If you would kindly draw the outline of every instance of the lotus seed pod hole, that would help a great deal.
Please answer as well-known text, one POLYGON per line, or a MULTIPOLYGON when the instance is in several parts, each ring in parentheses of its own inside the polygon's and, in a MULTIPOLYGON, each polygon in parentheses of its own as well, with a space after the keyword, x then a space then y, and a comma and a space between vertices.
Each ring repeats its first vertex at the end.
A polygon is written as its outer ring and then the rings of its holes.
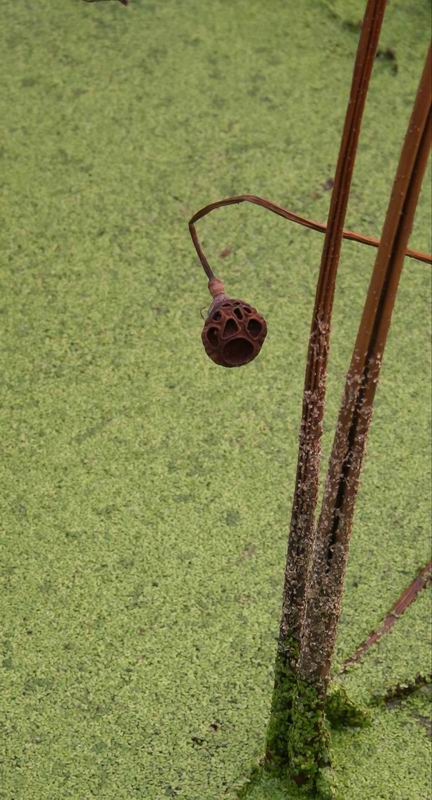
POLYGON ((225 345, 223 352, 223 356, 226 363, 231 366, 239 366, 248 362, 252 357, 254 350, 253 346, 248 340, 241 338, 234 338, 225 345))

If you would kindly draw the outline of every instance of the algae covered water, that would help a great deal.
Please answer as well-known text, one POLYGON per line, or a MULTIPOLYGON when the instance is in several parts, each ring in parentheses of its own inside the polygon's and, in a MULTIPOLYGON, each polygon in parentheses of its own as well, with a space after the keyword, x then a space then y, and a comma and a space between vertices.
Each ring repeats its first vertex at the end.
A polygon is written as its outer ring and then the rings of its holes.
MULTIPOLYGON (((187 221, 200 206, 231 194, 256 193, 313 219, 325 221, 363 5, 353 1, 186 2, 60 3, 10 3, 2 15, 1 165, 2 456, 2 800, 62 800, 66 798, 219 800, 244 785, 263 749, 273 682, 273 668, 296 456, 307 340, 322 243, 321 236, 246 205, 219 210, 200 224, 200 235, 229 292, 262 309, 269 335, 260 356, 243 370, 222 370, 208 361, 202 347, 200 310, 208 301, 207 288, 188 236, 187 221)), ((430 267, 406 259, 379 388, 354 527, 337 655, 340 664, 378 623, 429 556, 430 462, 430 267)), ((389 4, 366 108, 347 220, 349 228, 378 237, 429 34, 431 16, 427 2, 389 4)), ((392 707, 376 706, 372 729, 333 733, 335 780, 342 798, 426 799, 428 791, 427 689, 392 707)), ((426 590, 362 664, 343 679, 352 696, 363 702, 429 669, 430 596, 426 590)), ((343 247, 335 300, 323 464, 325 469, 344 380, 375 254, 348 241, 343 247)), ((430 171, 419 205, 410 245, 430 251, 430 171)), ((279 800, 288 794, 271 779, 253 788, 252 800, 279 800)))

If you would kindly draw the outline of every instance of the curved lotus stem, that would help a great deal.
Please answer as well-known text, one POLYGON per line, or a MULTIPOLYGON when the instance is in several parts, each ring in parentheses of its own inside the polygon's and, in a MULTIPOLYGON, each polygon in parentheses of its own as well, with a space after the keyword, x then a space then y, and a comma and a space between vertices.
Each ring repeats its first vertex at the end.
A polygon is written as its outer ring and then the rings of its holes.
MULTIPOLYGON (((220 200, 207 205, 194 214, 189 223, 189 231, 199 259, 209 279, 213 278, 214 274, 202 249, 194 224, 215 209, 228 205, 249 202, 260 206, 288 220, 320 232, 325 233, 327 229, 326 225, 306 218, 296 214, 266 199, 253 195, 239 195, 220 200)), ((343 230, 342 236, 347 239, 378 248, 381 240, 348 230, 343 230)), ((404 255, 432 265, 432 255, 409 248, 407 248, 404 255)))

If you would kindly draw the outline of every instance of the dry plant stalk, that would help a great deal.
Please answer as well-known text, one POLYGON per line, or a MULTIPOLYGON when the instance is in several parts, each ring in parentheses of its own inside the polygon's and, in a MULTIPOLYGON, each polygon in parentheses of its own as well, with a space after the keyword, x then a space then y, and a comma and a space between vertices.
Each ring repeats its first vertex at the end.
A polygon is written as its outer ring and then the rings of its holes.
POLYGON ((315 515, 319 485, 321 446, 332 308, 347 205, 364 107, 387 0, 368 0, 365 11, 355 62, 350 94, 340 148, 320 267, 310 334, 305 378, 297 469, 286 562, 281 621, 275 667, 275 677, 270 718, 267 734, 265 762, 268 768, 287 770, 298 781, 316 790, 321 767, 328 763, 328 735, 324 722, 323 709, 317 707, 315 695, 299 680, 298 661, 300 655, 305 603, 309 584, 311 560, 315 537, 315 515))
POLYGON ((432 129, 432 51, 429 49, 403 146, 382 233, 381 239, 346 382, 343 399, 336 430, 318 526, 298 666, 300 677, 314 686, 320 696, 324 695, 329 681, 331 661, 334 648, 355 505, 363 456, 372 415, 373 403, 403 264, 404 254, 412 228, 417 203, 431 145, 432 129))
MULTIPOLYGON (((225 206, 246 202, 260 206, 288 220, 322 233, 326 233, 328 225, 304 217, 286 209, 269 200, 255 195, 246 194, 228 197, 207 205, 194 214, 189 223, 190 234, 200 261, 206 274, 210 280, 215 277, 201 246, 195 227, 196 222, 206 216, 212 211, 225 206)), ((378 248, 380 240, 370 236, 344 229, 342 233, 343 238, 378 248)), ((432 255, 411 248, 407 248, 405 256, 427 263, 432 264, 432 255)))
POLYGON ((342 673, 346 672, 349 668, 360 661, 365 653, 383 637, 416 599, 419 592, 425 589, 432 581, 432 561, 429 561, 420 571, 416 577, 410 584, 401 594, 388 613, 380 626, 369 634, 369 636, 360 644, 352 655, 345 660, 340 671, 342 673))
POLYGON ((369 0, 366 8, 355 62, 350 95, 339 153, 323 249, 310 335, 304 389, 297 470, 290 528, 280 631, 280 645, 288 649, 288 659, 296 658, 293 651, 300 641, 305 594, 314 534, 315 514, 319 484, 322 428, 324 408, 331 319, 336 277, 343 235, 343 229, 363 111, 387 0, 369 0))

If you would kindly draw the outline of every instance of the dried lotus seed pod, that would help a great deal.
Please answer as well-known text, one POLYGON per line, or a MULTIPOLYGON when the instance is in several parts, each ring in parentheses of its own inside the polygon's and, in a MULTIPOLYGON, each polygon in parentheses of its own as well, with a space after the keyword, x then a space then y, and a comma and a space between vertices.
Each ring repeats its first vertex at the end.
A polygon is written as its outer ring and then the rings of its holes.
POLYGON ((215 295, 202 331, 202 340, 207 354, 216 364, 227 367, 238 367, 250 362, 258 355, 267 334, 267 325, 263 317, 250 305, 239 299, 229 298, 223 291, 223 286, 219 280, 217 286, 209 286, 211 293, 215 295), (217 288, 218 292, 213 292, 211 288, 217 288))

